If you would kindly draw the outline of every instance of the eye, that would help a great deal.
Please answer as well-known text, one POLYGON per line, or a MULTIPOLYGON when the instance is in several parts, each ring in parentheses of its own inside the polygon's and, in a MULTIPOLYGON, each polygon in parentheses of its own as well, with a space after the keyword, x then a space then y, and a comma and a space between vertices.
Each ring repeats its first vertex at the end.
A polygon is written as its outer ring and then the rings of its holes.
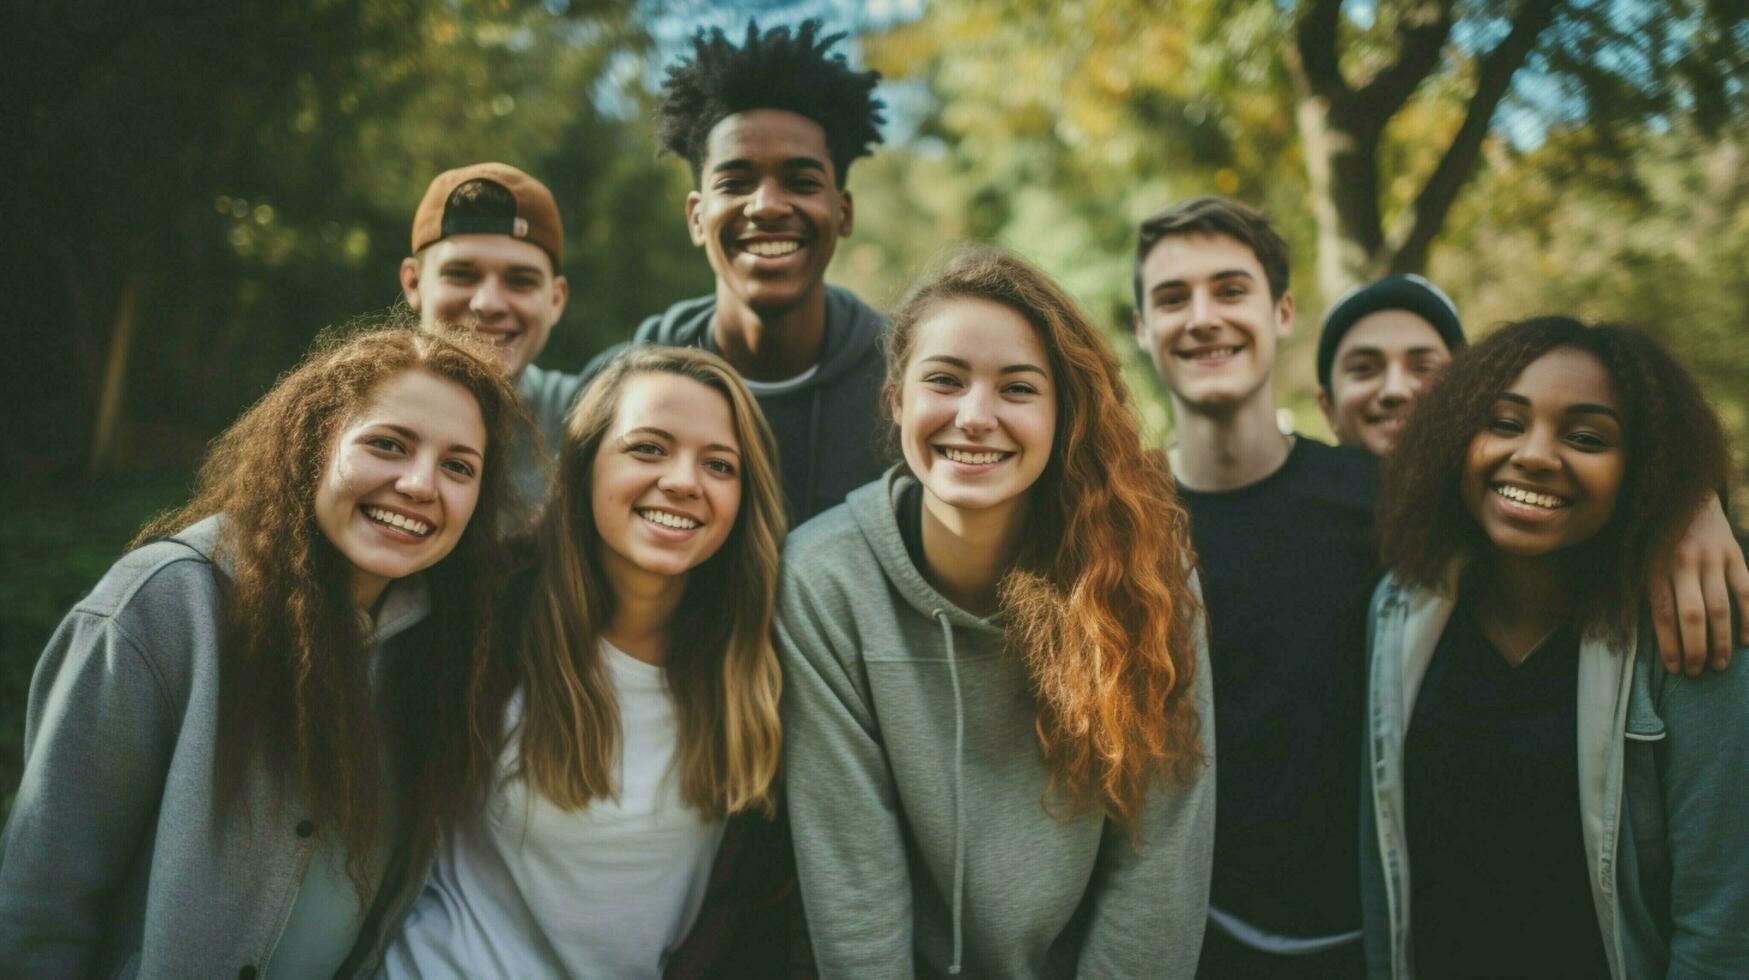
POLYGON ((1002 390, 1005 394, 1026 395, 1035 395, 1039 393, 1038 389, 1030 383, 1026 382, 1012 382, 1006 386, 1002 390))
POLYGON ((462 477, 471 478, 475 475, 475 468, 469 463, 460 459, 451 459, 443 461, 442 466, 446 469, 462 477))
POLYGON ((1173 309, 1183 306, 1188 300, 1188 293, 1181 291, 1173 291, 1156 294, 1155 307, 1161 309, 1173 309))
POLYGON ((651 441, 637 441, 626 445, 626 451, 634 455, 647 456, 661 456, 665 454, 663 447, 651 441))
POLYGON ((1601 452, 1609 450, 1614 444, 1600 434, 1589 431, 1576 431, 1568 434, 1567 441, 1576 448, 1588 452, 1601 452))
POLYGON ((1240 283, 1228 283, 1221 286, 1217 289, 1216 294, 1220 299, 1231 300, 1243 298, 1248 295, 1250 291, 1248 287, 1240 283))
POLYGON ((795 190, 803 192, 812 192, 818 190, 822 186, 821 181, 813 177, 804 176, 792 178, 787 185, 795 190))
POLYGON ((1495 432, 1510 435, 1520 434, 1524 431, 1523 426, 1518 420, 1503 416, 1497 416, 1489 420, 1487 428, 1495 432))
POLYGON ((477 281, 479 277, 477 273, 472 270, 451 268, 442 270, 441 277, 447 281, 454 283, 469 283, 477 281))
POLYGON ((750 183, 747 179, 740 177, 724 177, 718 179, 712 186, 718 193, 731 194, 741 193, 746 190, 750 183))
POLYGON ((531 275, 510 276, 506 281, 510 287, 519 291, 531 291, 537 288, 540 284, 539 278, 531 275))
POLYGON ((952 375, 944 372, 935 372, 920 378, 923 384, 939 387, 960 387, 960 381, 952 375))
POLYGON ((405 453, 405 447, 397 440, 387 436, 380 435, 367 438, 363 443, 371 448, 386 452, 405 453))
POLYGON ((730 462, 724 459, 717 459, 713 458, 705 461, 704 465, 707 469, 725 476, 734 476, 736 472, 734 465, 730 462))
POLYGON ((1379 367, 1376 363, 1365 361, 1355 361, 1345 366, 1344 373, 1351 378, 1363 379, 1378 373, 1379 367))

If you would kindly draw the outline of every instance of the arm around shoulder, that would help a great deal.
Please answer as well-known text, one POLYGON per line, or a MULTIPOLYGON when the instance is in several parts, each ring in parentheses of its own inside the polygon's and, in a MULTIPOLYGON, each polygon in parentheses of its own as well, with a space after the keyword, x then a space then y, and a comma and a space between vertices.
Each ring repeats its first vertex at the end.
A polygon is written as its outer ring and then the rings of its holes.
POLYGON ((806 575, 788 563, 780 590, 774 632, 784 670, 785 784, 803 902, 816 960, 821 977, 908 978, 913 975, 912 894, 896 792, 859 664, 860 644, 847 605, 823 598, 805 581, 806 575))

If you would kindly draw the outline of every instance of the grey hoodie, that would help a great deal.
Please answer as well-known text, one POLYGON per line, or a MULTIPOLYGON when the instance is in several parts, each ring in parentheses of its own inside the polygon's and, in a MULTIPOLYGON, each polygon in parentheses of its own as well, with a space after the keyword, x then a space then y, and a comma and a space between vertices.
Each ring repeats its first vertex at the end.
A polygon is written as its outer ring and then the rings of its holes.
MULTIPOLYGON (((242 793, 248 819, 219 820, 213 798, 223 571, 213 561, 220 519, 208 517, 175 537, 131 551, 68 613, 43 653, 33 678, 26 717, 24 774, 0 847, 0 975, 27 977, 185 978, 262 975, 285 928, 316 844, 322 841, 295 786, 282 794, 266 770, 252 772, 242 793)), ((417 578, 391 584, 369 641, 373 647, 424 619, 430 606, 424 586, 417 578)), ((397 923, 414 890, 405 888, 382 921, 397 923)))
MULTIPOLYGON (((1044 800, 1048 777, 1035 731, 1036 708, 1024 664, 1005 651, 1000 622, 971 615, 941 596, 910 561, 895 513, 911 477, 898 467, 788 537, 775 628, 783 664, 786 784, 804 906, 821 975, 862 979, 952 974, 997 978, 1193 976, 1206 920, 1214 825, 1213 766, 1190 786, 1167 780, 1148 798, 1135 840, 1095 810, 1047 812, 1044 800)), ((1194 693, 1210 758, 1214 750, 1207 650, 1199 641, 1194 693)))
MULTIPOLYGON (((883 347, 886 323, 884 317, 843 288, 826 287, 825 335, 817 372, 801 386, 776 393, 755 395, 779 446, 782 485, 793 525, 841 502, 851 490, 877 477, 884 467, 881 448, 888 426, 879 407, 879 395, 885 372, 883 347)), ((711 329, 717 299, 712 295, 676 303, 663 313, 646 319, 638 328, 631 343, 695 347, 717 352, 711 329)), ((584 384, 627 345, 619 345, 596 357, 580 376, 584 384)))

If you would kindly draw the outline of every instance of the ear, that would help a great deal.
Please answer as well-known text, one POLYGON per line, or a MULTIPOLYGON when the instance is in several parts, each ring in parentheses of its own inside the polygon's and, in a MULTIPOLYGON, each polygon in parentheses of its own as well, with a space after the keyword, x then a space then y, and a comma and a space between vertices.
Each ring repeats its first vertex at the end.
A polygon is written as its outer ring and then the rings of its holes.
POLYGON ((1132 326, 1134 339, 1139 346, 1146 350, 1147 346, 1145 323, 1139 309, 1134 309, 1132 313, 1132 326))
POLYGON ((1317 404, 1333 432, 1337 427, 1337 419, 1329 388, 1320 387, 1316 396, 1317 404))
POLYGON ((706 235, 702 225, 702 214, 701 210, 702 196, 700 192, 695 190, 689 193, 686 200, 685 210, 689 234, 693 244, 700 247, 704 246, 706 241, 706 235))
POLYGON ((420 265, 418 260, 412 256, 403 259, 398 271, 398 276, 404 297, 410 307, 416 311, 420 311, 419 283, 420 265))
POLYGON ((839 237, 847 237, 852 233, 854 225, 854 204, 852 194, 846 190, 840 193, 841 203, 841 220, 839 228, 839 237))
POLYGON ((555 324, 563 313, 569 297, 568 280, 563 276, 556 276, 552 282, 553 296, 553 317, 555 324))
POLYGON ((1296 303, 1291 292, 1285 292, 1276 305, 1276 315, 1278 323, 1278 337, 1285 338, 1292 335, 1295 324, 1296 303))
POLYGON ((890 383, 883 386, 882 395, 890 418, 896 426, 901 418, 901 404, 899 396, 898 386, 890 383))

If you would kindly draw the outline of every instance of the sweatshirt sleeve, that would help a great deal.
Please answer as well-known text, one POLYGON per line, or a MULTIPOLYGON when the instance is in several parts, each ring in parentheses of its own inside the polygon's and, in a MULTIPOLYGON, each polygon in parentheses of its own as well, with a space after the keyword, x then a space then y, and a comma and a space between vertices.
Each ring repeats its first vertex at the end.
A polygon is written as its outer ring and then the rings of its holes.
POLYGON ((914 974, 912 894, 896 791, 860 671, 854 668, 858 650, 848 610, 827 609, 800 580, 786 573, 775 621, 776 642, 785 672, 783 710, 785 729, 786 788, 804 909, 821 978, 910 978, 914 974))
POLYGON ((127 885, 140 845, 155 819, 175 738, 174 704, 138 641, 109 616, 76 609, 66 617, 49 642, 34 674, 26 714, 24 773, 0 848, 0 961, 21 976, 82 976, 89 973, 111 927, 111 909, 127 885))
POLYGON ((1671 933, 1668 977, 1749 976, 1749 818, 1749 685, 1749 650, 1739 648, 1726 671, 1691 678, 1679 675, 1666 678, 1661 710, 1669 723, 1663 777, 1671 869, 1671 933))
POLYGON ((1198 628, 1192 693, 1200 721, 1199 732, 1207 761, 1188 785, 1168 775, 1150 795, 1138 836, 1134 836, 1108 819, 1089 893, 1091 916, 1078 964, 1078 977, 1189 977, 1195 974, 1207 919, 1212 863, 1215 808, 1215 755, 1211 673, 1204 629, 1198 628))

